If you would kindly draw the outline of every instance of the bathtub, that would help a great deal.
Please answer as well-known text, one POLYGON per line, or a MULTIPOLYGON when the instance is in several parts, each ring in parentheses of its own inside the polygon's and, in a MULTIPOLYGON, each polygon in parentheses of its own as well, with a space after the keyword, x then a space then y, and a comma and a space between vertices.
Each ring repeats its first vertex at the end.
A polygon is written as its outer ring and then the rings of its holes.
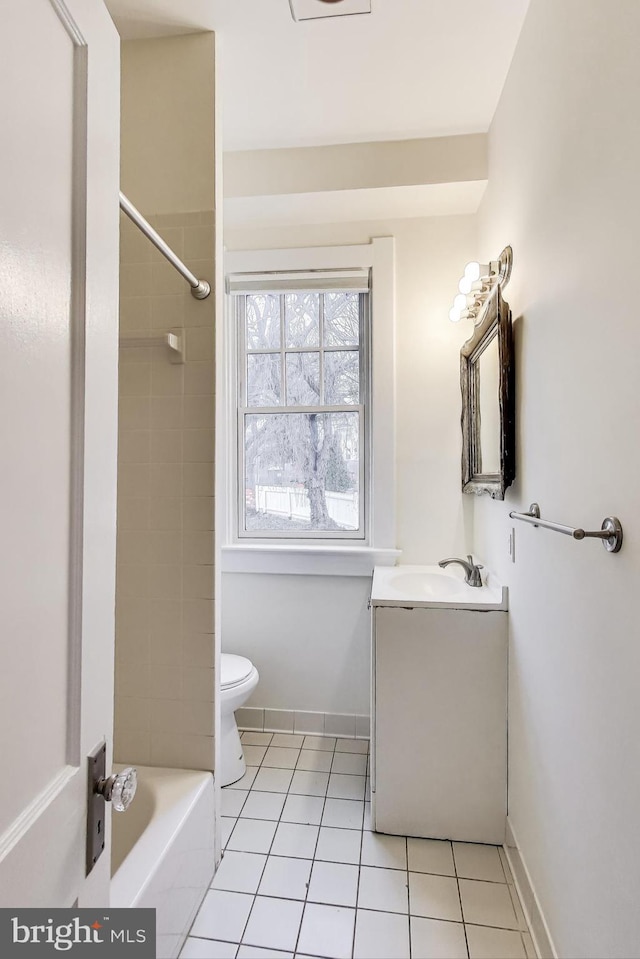
MULTIPOLYGON (((114 813, 112 817, 112 862, 111 907, 144 907, 156 909, 157 939, 157 959, 176 959, 200 904, 210 884, 214 870, 214 791, 212 774, 207 772, 138 766, 138 789, 134 801, 125 813, 114 813)), ((116 771, 124 767, 113 765, 116 771)))

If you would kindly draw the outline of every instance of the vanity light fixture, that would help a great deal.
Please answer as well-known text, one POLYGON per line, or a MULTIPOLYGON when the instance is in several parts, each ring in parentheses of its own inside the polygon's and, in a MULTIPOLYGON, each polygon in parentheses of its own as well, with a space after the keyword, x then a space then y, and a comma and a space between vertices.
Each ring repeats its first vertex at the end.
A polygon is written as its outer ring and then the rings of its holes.
POLYGON ((508 245, 502 252, 497 260, 484 264, 474 261, 467 264, 458 286, 459 292, 454 299, 452 308, 449 312, 449 319, 453 322, 458 322, 462 319, 473 319, 475 323, 481 314, 482 308, 493 288, 497 285, 506 286, 510 277, 512 265, 512 248, 508 245))

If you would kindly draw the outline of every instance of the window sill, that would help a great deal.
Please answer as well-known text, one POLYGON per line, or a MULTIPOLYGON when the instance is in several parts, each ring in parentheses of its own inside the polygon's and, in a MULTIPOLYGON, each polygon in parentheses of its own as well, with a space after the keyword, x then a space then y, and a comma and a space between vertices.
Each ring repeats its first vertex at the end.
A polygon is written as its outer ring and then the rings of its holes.
POLYGON ((350 576, 370 577, 376 565, 394 566, 401 555, 401 550, 365 547, 290 545, 235 544, 221 547, 221 569, 223 573, 247 573, 350 576))

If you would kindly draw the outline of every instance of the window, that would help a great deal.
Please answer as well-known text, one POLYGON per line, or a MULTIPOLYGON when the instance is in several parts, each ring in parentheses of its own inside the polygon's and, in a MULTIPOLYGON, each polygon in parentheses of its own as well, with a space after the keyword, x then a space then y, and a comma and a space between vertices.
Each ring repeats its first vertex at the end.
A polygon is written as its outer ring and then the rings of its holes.
POLYGON ((240 538, 333 539, 366 539, 366 495, 368 471, 369 310, 368 271, 352 271, 353 276, 340 273, 238 279, 234 300, 238 339, 238 533, 240 538))
POLYGON ((249 573, 370 576, 375 565, 393 564, 399 556, 395 541, 395 274, 393 237, 373 237, 369 243, 343 246, 226 251, 224 258, 227 305, 222 323, 217 324, 216 487, 220 566, 224 573, 249 573), (310 481, 325 471, 324 499, 310 481), (316 501, 313 524, 308 487, 316 501), (267 511, 263 497, 265 486, 271 498, 267 511), (321 450, 325 461, 306 461, 305 456, 319 457, 321 450))

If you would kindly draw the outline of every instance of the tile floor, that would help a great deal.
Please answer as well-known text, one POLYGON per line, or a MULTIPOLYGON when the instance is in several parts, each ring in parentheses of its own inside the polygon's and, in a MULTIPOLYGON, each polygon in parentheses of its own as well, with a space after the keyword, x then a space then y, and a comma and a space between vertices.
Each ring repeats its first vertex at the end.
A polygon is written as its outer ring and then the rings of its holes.
POLYGON ((223 860, 191 930, 180 959, 248 959, 252 957, 317 957, 332 959, 535 959, 535 952, 504 855, 498 847, 381 835, 371 832, 368 771, 368 741, 327 737, 244 732, 242 736, 248 770, 242 780, 223 790, 223 860))

